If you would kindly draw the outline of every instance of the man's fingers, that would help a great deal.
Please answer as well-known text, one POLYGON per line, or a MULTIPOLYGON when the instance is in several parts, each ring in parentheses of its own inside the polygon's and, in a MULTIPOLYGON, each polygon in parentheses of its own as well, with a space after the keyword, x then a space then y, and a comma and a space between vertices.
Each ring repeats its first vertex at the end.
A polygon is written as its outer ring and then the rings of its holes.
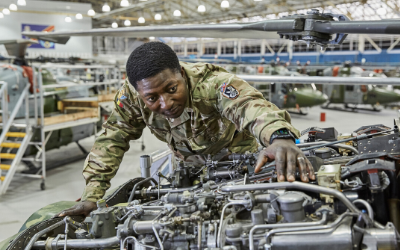
POLYGON ((285 176, 286 160, 286 156, 284 152, 280 150, 279 149, 276 153, 275 157, 277 176, 278 174, 278 181, 285 181, 285 176))
POLYGON ((314 169, 310 161, 306 158, 306 162, 309 175, 309 177, 311 180, 315 180, 315 174, 314 169))
POLYGON ((297 161, 299 165, 299 171, 301 179, 303 182, 307 182, 309 181, 307 173, 307 164, 304 156, 298 154, 297 161))
POLYGON ((294 152, 287 151, 286 155, 287 159, 287 180, 291 182, 294 181, 295 181, 295 177, 296 163, 297 162, 296 158, 296 154, 292 153, 294 152))
POLYGON ((268 163, 269 158, 263 154, 260 153, 257 161, 257 164, 254 171, 256 173, 260 172, 262 167, 268 163))

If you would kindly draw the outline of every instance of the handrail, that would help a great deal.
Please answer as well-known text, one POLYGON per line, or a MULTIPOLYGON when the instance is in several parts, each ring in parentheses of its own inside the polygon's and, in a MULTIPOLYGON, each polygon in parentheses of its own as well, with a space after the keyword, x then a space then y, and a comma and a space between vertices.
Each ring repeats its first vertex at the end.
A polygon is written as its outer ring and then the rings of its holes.
POLYGON ((28 83, 22 92, 21 95, 14 108, 10 116, 9 117, 7 122, 3 128, 2 132, 0 136, 0 144, 3 142, 12 124, 14 119, 23 103, 27 94, 28 94, 29 88, 30 87, 28 83))
POLYGON ((8 83, 3 81, 0 81, 0 85, 2 85, 0 89, 0 97, 3 96, 2 99, 2 107, 1 105, 2 111, 2 122, 3 124, 7 123, 8 119, 8 96, 7 92, 8 88, 8 83))

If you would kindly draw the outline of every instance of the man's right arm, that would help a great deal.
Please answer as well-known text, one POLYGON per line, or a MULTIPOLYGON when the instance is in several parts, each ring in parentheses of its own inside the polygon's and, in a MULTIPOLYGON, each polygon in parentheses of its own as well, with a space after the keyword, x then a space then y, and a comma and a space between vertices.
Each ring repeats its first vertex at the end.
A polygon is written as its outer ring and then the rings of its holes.
POLYGON ((132 95, 128 85, 130 83, 126 83, 117 93, 114 100, 115 108, 108 119, 103 125, 103 132, 96 140, 89 154, 86 159, 83 171, 83 175, 86 181, 86 186, 82 196, 82 201, 90 201, 95 202, 103 197, 106 191, 110 186, 110 180, 115 176, 123 157, 124 153, 129 150, 129 141, 139 139, 145 126, 146 126, 142 118, 138 103, 137 97, 132 95))

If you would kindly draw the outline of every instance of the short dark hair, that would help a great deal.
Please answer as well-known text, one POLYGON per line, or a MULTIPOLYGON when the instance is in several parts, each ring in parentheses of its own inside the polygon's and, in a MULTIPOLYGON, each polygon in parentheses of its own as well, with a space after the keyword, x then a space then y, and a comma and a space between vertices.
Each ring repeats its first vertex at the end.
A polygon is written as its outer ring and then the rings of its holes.
POLYGON ((128 59, 126 66, 127 77, 128 77, 130 83, 137 89, 137 82, 149 77, 155 76, 162 71, 166 69, 170 69, 176 72, 180 72, 181 68, 178 58, 175 52, 167 45, 161 42, 148 42, 136 48, 131 54, 128 59))

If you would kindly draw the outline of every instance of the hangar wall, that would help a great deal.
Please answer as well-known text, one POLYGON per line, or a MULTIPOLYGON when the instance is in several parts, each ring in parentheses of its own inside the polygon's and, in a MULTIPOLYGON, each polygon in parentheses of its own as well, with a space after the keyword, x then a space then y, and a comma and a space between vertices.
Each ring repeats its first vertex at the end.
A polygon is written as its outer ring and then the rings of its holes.
MULTIPOLYGON (((18 11, 11 11, 11 15, 6 15, 0 19, 0 40, 22 39, 21 31, 22 29, 22 24, 38 25, 49 26, 54 25, 55 31, 88 29, 92 29, 92 21, 90 17, 86 15, 87 11, 91 8, 91 4, 73 3, 69 2, 37 1, 27 1, 27 6, 18 6, 18 11), (75 13, 81 13, 84 17, 79 20, 75 18, 75 13), (65 19, 67 16, 71 16, 72 22, 66 22, 65 19)), ((55 44, 53 48, 28 48, 28 57, 36 57, 40 55, 54 57, 67 57, 74 56, 84 58, 92 57, 92 37, 72 37, 66 45, 59 44, 55 44)), ((6 0, 2 0, 0 4, 0 8, 6 8, 15 1, 6 0)), ((5 52, 5 47, 0 45, 0 52, 3 56, 5 52)))

